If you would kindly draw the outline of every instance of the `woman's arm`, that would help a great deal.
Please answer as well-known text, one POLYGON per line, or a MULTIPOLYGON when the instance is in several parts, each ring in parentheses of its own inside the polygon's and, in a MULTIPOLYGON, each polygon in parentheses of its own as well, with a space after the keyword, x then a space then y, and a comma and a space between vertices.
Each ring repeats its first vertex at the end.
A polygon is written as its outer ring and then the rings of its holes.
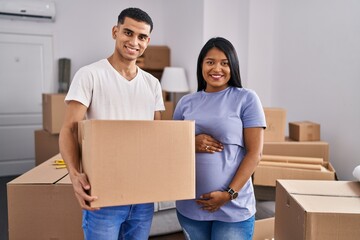
POLYGON ((244 143, 245 141, 246 154, 236 173, 234 177, 229 185, 229 187, 235 190, 235 191, 239 191, 245 184, 252 175, 261 159, 262 152, 263 148, 264 130, 262 127, 256 127, 252 128, 244 128, 244 143))

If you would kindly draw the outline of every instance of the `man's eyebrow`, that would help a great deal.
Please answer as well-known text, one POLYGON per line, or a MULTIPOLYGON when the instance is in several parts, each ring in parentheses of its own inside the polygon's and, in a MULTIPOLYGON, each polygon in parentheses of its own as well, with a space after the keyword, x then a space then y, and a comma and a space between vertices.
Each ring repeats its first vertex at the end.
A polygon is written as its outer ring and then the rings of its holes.
POLYGON ((125 31, 128 31, 133 33, 134 31, 128 28, 124 28, 125 31))
MULTIPOLYGON (((129 32, 134 33, 134 31, 128 28, 124 28, 124 32, 125 31, 129 32)), ((150 36, 146 34, 139 34, 139 36, 146 38, 147 38, 150 36)))
POLYGON ((139 34, 140 37, 148 38, 149 36, 150 35, 144 34, 139 34))

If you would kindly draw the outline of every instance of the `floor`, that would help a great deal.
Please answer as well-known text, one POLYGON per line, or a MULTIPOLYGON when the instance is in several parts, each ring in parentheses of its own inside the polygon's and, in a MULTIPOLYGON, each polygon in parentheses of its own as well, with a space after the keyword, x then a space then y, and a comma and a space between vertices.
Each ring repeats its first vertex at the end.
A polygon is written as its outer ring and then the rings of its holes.
POLYGON ((149 238, 151 240, 185 240, 185 238, 182 232, 178 232, 180 233, 176 233, 162 236, 158 236, 149 238))
MULTIPOLYGON (((9 176, 7 177, 0 177, 0 240, 8 240, 8 229, 7 210, 7 198, 6 183, 12 180, 18 176, 9 176)), ((180 232, 176 233, 167 235, 152 237, 149 239, 154 240, 185 240, 184 235, 180 232)))
POLYGON ((8 240, 8 229, 7 210, 7 198, 6 183, 12 180, 18 176, 9 176, 7 177, 0 177, 0 240, 8 240))

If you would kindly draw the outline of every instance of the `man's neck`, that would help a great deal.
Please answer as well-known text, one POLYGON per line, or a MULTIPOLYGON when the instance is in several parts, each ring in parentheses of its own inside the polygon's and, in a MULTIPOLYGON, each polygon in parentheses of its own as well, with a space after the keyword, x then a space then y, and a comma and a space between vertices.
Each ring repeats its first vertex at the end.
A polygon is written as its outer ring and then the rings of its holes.
POLYGON ((126 61, 121 60, 114 55, 111 55, 108 59, 109 62, 117 72, 121 75, 126 79, 130 81, 131 80, 136 77, 137 71, 136 61, 126 61))

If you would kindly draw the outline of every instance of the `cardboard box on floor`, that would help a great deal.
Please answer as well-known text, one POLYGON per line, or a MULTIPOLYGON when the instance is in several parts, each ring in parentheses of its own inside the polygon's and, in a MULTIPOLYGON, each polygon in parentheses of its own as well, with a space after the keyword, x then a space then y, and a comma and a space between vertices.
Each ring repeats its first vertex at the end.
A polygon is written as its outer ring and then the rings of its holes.
POLYGON ((275 218, 273 217, 271 218, 269 218, 257 220, 255 222, 254 231, 253 240, 270 240, 274 238, 274 228, 275 218))
POLYGON ((297 141, 320 141, 320 124, 309 121, 301 121, 297 122, 289 122, 289 135, 290 139, 297 141))
POLYGON ((7 184, 8 223, 9 225, 9 240, 37 239, 56 239, 60 240, 77 239, 83 239, 83 234, 81 226, 82 213, 79 205, 74 195, 73 188, 69 177, 68 177, 66 168, 62 169, 57 169, 52 164, 55 159, 61 159, 61 155, 57 155, 25 173, 7 184))
POLYGON ((275 224, 275 240, 337 240, 341 239, 352 240, 358 240, 360 235, 360 182, 337 181, 279 180, 276 187, 276 201, 275 224))
POLYGON ((195 198, 195 126, 194 121, 147 121, 103 120, 86 120, 79 122, 79 141, 82 147, 82 165, 91 185, 91 195, 98 196, 98 200, 91 203, 92 207, 99 207, 174 200, 195 198))
POLYGON ((65 114, 65 108, 66 106, 64 101, 66 95, 64 94, 44 94, 46 93, 42 94, 42 99, 43 121, 43 129, 47 131, 52 134, 57 134, 60 132, 65 114))
POLYGON ((336 178, 335 170, 329 161, 329 143, 322 141, 301 142, 293 141, 285 141, 283 142, 265 142, 263 148, 263 154, 266 155, 294 156, 303 157, 323 158, 324 162, 323 166, 324 170, 319 171, 291 168, 267 166, 263 166, 259 165, 256 169, 253 175, 253 185, 268 186, 276 187, 276 180, 281 179, 297 179, 320 180, 335 180, 336 178))
POLYGON ((35 143, 35 164, 36 166, 42 163, 60 152, 59 149, 59 134, 52 134, 44 130, 36 130, 34 131, 35 143))
POLYGON ((286 118, 286 110, 281 108, 273 108, 265 107, 264 110, 266 121, 267 128, 265 129, 264 134, 264 141, 267 142, 276 142, 281 141, 279 142, 285 141, 286 118))

